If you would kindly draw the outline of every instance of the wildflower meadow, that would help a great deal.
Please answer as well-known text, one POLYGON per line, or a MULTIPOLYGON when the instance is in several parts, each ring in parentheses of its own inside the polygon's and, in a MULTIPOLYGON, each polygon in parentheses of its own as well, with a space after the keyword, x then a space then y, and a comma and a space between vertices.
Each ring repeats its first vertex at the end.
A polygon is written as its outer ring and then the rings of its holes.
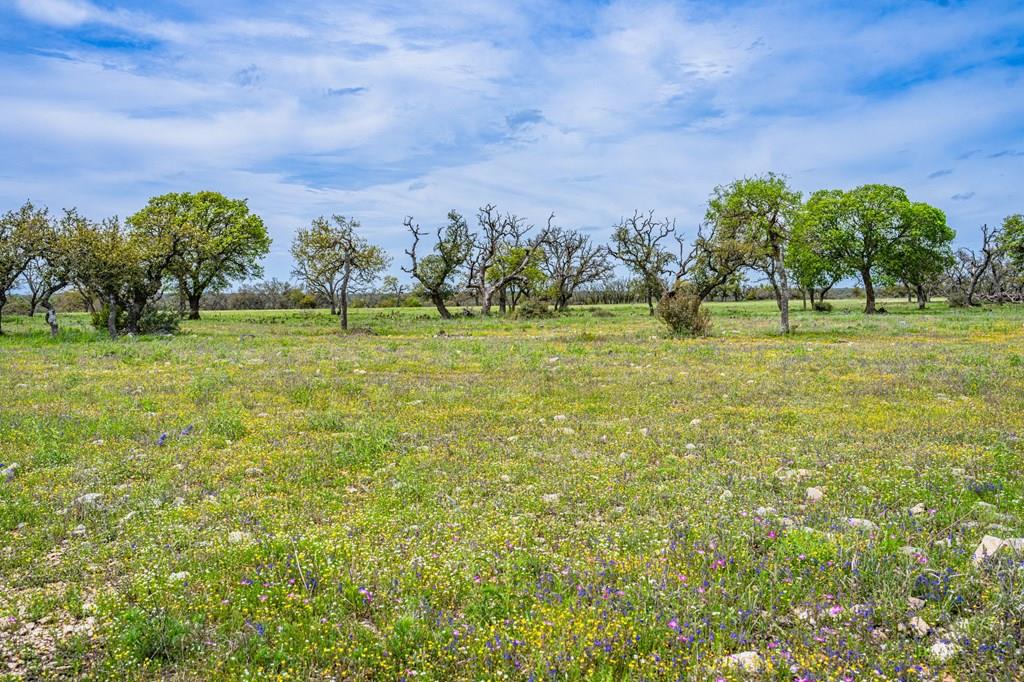
POLYGON ((1012 305, 957 309, 886 300, 887 315, 863 316, 860 302, 846 300, 829 314, 793 309, 794 335, 778 335, 775 302, 710 303, 713 336, 676 339, 641 305, 577 307, 550 319, 439 318, 426 308, 354 309, 346 334, 326 311, 212 311, 182 323, 179 335, 109 338, 81 314, 65 315, 57 339, 27 318, 7 318, 0 350, 0 679, 316 680, 1012 680, 1024 676, 1024 489, 1024 309, 1012 305))

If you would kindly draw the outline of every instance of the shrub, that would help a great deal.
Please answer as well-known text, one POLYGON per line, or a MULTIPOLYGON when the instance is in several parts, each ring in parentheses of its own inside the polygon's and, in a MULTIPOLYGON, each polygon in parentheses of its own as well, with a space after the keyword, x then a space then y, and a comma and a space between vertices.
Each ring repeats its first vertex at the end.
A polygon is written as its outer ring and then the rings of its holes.
POLYGON ((139 608, 132 608, 123 614, 118 635, 119 642, 132 659, 140 662, 149 660, 165 662, 171 662, 185 658, 188 654, 194 642, 194 632, 191 626, 164 612, 148 613, 139 608))
POLYGON ((960 288, 951 288, 946 294, 947 304, 952 308, 961 308, 968 307, 967 292, 960 288))
POLYGON ((827 301, 820 301, 814 303, 814 311, 828 313, 832 311, 833 307, 831 303, 827 301))
POLYGON ((694 293, 689 285, 681 284, 664 295, 659 302, 656 312, 657 316, 668 326, 673 335, 680 336, 707 336, 710 332, 711 326, 710 313, 702 305, 702 300, 694 293))
MULTIPOLYGON (((178 332, 181 316, 177 310, 159 309, 153 306, 146 306, 139 320, 139 333, 144 334, 173 334, 178 332)), ((91 315, 92 326, 99 330, 107 330, 109 311, 109 306, 105 305, 91 315)), ((123 308, 118 311, 116 326, 119 332, 124 332, 127 324, 127 313, 123 308)))
POLYGON ((178 332, 181 315, 177 310, 159 309, 152 307, 147 307, 139 321, 140 334, 173 334, 178 332))
POLYGON ((514 315, 514 319, 534 319, 547 318, 553 316, 553 312, 547 302, 536 298, 530 298, 523 301, 516 309, 514 315))

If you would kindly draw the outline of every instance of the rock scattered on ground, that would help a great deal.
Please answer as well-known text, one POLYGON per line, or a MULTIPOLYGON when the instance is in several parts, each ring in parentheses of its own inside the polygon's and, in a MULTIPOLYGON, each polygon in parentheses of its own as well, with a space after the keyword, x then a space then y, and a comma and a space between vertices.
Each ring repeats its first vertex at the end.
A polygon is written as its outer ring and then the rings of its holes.
POLYGON ((251 537, 250 533, 243 531, 231 531, 227 537, 228 544, 241 544, 247 542, 251 537))
POLYGON ((918 616, 914 616, 910 621, 909 624, 911 632, 916 636, 921 637, 927 636, 931 631, 931 627, 925 620, 918 616))
POLYGON ((982 539, 975 551, 973 557, 973 563, 977 566, 981 565, 985 560, 994 556, 1002 550, 1007 549, 1017 554, 1024 554, 1024 538, 1013 538, 1003 539, 996 536, 989 535, 985 535, 982 539))
POLYGON ((90 492, 79 496, 75 501, 75 508, 80 511, 84 511, 98 508, 102 505, 103 493, 90 492))
POLYGON ((807 469, 802 468, 798 469, 793 469, 786 467, 782 467, 775 472, 775 477, 784 482, 792 480, 796 480, 798 481, 809 477, 813 475, 813 472, 807 469))
POLYGON ((12 481, 15 477, 16 473, 19 468, 19 464, 15 462, 3 467, 0 467, 0 478, 3 478, 7 482, 12 481))
POLYGON ((727 656, 724 660, 724 664, 727 668, 736 669, 749 673, 754 673, 761 672, 764 668, 764 662, 760 655, 754 651, 746 651, 727 656))
POLYGON ((878 525, 871 521, 866 519, 852 517, 847 519, 848 525, 853 528, 870 532, 878 531, 878 525))
POLYGON ((929 650, 934 659, 940 662, 946 662, 955 656, 958 652, 958 649, 954 643, 940 641, 933 643, 929 650))

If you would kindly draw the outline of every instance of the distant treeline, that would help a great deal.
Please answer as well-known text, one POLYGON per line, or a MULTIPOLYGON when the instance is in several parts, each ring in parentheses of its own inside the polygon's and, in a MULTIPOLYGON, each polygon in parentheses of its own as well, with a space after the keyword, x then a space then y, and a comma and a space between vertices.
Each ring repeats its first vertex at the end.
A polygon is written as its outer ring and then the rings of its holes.
POLYGON ((161 194, 123 222, 115 217, 96 222, 69 208, 57 217, 30 202, 0 217, 0 325, 4 310, 44 311, 52 333, 57 334, 57 311, 84 309, 111 335, 175 330, 181 316, 198 319, 201 309, 330 308, 345 330, 350 306, 434 306, 443 319, 452 317, 448 305, 477 307, 479 314, 547 315, 576 304, 643 302, 677 333, 706 334, 710 323, 703 301, 775 299, 782 333, 789 333, 789 302, 796 297, 815 310, 828 311, 827 296, 863 296, 867 315, 883 311, 876 303, 879 296, 908 295, 922 308, 933 295, 944 295, 953 306, 1024 301, 1024 215, 1008 215, 998 228, 981 227, 981 249, 952 248, 956 234, 939 208, 911 200, 900 187, 871 184, 848 190, 819 190, 805 199, 782 176, 769 173, 714 188, 695 238, 684 241, 673 219, 638 210, 614 224, 608 244, 595 243, 585 231, 557 226, 553 213, 539 229, 522 217, 486 203, 475 214, 475 226, 453 209, 436 229, 423 228, 409 216, 402 221, 410 238, 402 271, 409 277, 405 284, 394 276, 381 277, 393 260, 382 248, 365 240, 358 220, 340 215, 318 218, 296 231, 291 246, 294 282, 259 281, 271 241, 262 220, 250 211, 246 202, 210 192, 161 194), (840 292, 838 283, 857 280, 857 288, 840 292), (616 277, 617 265, 630 273, 629 280, 616 277))

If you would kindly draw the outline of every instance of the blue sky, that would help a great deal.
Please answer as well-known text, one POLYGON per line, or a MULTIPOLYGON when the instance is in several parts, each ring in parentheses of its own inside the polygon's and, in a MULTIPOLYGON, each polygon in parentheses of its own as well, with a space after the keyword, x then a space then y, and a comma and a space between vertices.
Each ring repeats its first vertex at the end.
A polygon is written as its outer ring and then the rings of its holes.
POLYGON ((341 213, 359 218, 369 236, 404 265, 402 217, 411 214, 424 226, 440 223, 452 207, 469 214, 488 201, 540 223, 553 210, 560 225, 586 229, 603 241, 615 220, 639 207, 675 217, 683 231, 693 233, 713 185, 768 170, 785 173, 802 192, 874 182, 899 184, 916 199, 942 207, 965 244, 976 243, 977 227, 1024 209, 1024 2, 911 2, 907 3, 695 2, 352 2, 0 0, 0 207, 13 208, 28 198, 54 208, 76 205, 94 218, 137 211, 149 196, 168 191, 212 189, 243 198, 266 220, 274 239, 267 276, 288 277, 290 234, 318 214, 341 213))

